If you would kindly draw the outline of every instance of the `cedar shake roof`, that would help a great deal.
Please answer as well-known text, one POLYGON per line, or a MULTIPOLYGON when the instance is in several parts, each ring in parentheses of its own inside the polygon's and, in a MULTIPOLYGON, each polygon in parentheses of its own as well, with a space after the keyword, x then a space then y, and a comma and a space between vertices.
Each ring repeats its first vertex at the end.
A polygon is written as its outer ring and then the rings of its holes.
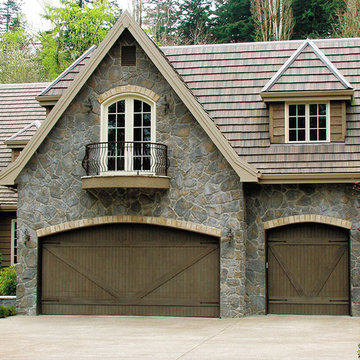
MULTIPOLYGON (((46 114, 46 110, 39 105, 35 98, 49 83, 29 83, 27 84, 0 84, 0 171, 3 171, 11 162, 11 156, 12 150, 4 143, 15 134, 20 132, 25 128, 36 121, 40 123, 45 119, 46 114)), ((16 204, 16 193, 4 187, 0 187, 0 204, 16 204)), ((34 134, 37 129, 37 126, 31 126, 20 134, 15 140, 27 142, 34 134)))
POLYGON ((66 90, 72 81, 81 70, 85 66, 94 50, 98 48, 94 45, 85 52, 51 83, 38 95, 40 96, 61 96, 64 90, 66 90))
MULTIPOLYGON (((265 174, 348 174, 360 172, 360 124, 358 120, 360 113, 359 91, 355 91, 353 103, 347 106, 347 130, 345 143, 293 144, 270 144, 269 129, 269 112, 266 104, 260 95, 265 87, 293 56, 295 60, 288 64, 271 86, 270 92, 295 91, 318 91, 360 89, 360 38, 349 39, 303 40, 293 41, 166 47, 160 49, 207 112, 241 158, 265 174), (321 54, 317 53, 314 48, 318 49, 321 54)), ((94 52, 90 52, 72 69, 68 69, 44 91, 42 95, 60 95, 69 85, 77 73, 75 68, 82 66, 94 52)))
MULTIPOLYGON (((353 104, 347 107, 347 131, 345 143, 299 144, 270 144, 269 129, 269 113, 266 105, 260 96, 262 89, 304 42, 300 40, 279 42, 166 47, 162 50, 218 126, 236 151, 243 159, 254 166, 264 174, 351 173, 360 172, 360 121, 359 123, 360 107, 359 92, 355 91, 353 104)), ((292 87, 288 85, 291 81, 296 85, 296 90, 314 90, 316 84, 313 80, 309 86, 309 79, 319 79, 319 90, 338 89, 343 90, 344 86, 330 73, 328 68, 306 48, 288 71, 300 73, 293 82, 286 71, 282 80, 275 84, 277 92, 292 87), (303 64, 304 68, 299 67, 303 64)), ((356 89, 360 89, 360 38, 340 39, 312 40, 315 44, 352 86, 356 89)))

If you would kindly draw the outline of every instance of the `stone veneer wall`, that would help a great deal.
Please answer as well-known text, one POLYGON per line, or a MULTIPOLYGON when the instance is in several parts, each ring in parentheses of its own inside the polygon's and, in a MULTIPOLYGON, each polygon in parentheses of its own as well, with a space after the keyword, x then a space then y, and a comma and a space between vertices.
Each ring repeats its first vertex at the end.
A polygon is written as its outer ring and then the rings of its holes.
POLYGON ((350 267, 352 312, 353 316, 360 316, 360 250, 359 211, 358 212, 360 194, 354 193, 352 184, 322 184, 314 185, 246 185, 244 190, 246 202, 247 241, 246 290, 247 314, 263 314, 265 310, 265 231, 262 222, 289 216, 305 214, 318 214, 338 218, 352 222, 352 228, 350 232, 350 267))
POLYGON ((137 46, 137 67, 122 67, 119 60, 121 43, 133 44, 126 35, 112 49, 87 82, 29 162, 18 178, 18 217, 20 262, 17 266, 18 282, 17 294, 18 298, 17 306, 20 313, 35 314, 37 302, 38 241, 35 230, 69 221, 109 215, 133 215, 159 217, 192 222, 221 229, 224 233, 231 228, 235 238, 230 242, 221 240, 221 316, 234 317, 243 315, 245 311, 245 244, 243 191, 239 178, 143 51, 137 46), (100 106, 98 96, 115 87, 128 84, 140 86, 152 90, 160 96, 157 106, 156 141, 168 145, 170 165, 168 174, 172 180, 170 190, 113 189, 88 192, 81 189, 81 178, 85 173, 81 166, 85 144, 100 141, 100 106), (31 240, 25 244, 24 237, 25 230, 29 232, 31 240), (90 102, 93 106, 92 110, 87 106, 90 102))

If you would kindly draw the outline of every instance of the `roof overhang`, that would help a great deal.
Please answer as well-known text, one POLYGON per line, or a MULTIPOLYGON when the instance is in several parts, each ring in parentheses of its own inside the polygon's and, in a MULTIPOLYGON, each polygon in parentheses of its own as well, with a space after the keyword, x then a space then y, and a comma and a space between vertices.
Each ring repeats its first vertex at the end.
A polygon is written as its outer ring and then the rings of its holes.
POLYGON ((261 92, 260 95, 265 102, 273 102, 296 101, 316 101, 337 100, 352 101, 355 90, 353 89, 346 90, 326 91, 305 91, 283 92, 261 92))
POLYGON ((15 211, 17 210, 17 205, 9 204, 0 204, 0 212, 15 211))
POLYGON ((5 145, 9 148, 13 149, 18 148, 22 149, 23 148, 27 145, 28 141, 20 140, 10 140, 8 141, 4 141, 5 145))
POLYGON ((259 184, 309 184, 332 183, 353 183, 360 180, 360 173, 317 173, 315 174, 263 174, 259 180, 259 184))
POLYGON ((48 95, 44 95, 42 96, 38 96, 34 98, 39 102, 41 106, 54 106, 60 98, 60 95, 51 95, 53 96, 48 95))
POLYGON ((0 185, 14 185, 18 176, 22 170, 68 107, 89 78, 125 29, 127 28, 165 79, 169 84, 221 153, 240 178, 241 182, 257 182, 261 173, 252 165, 240 158, 231 145, 211 118, 186 85, 183 80, 156 45, 145 33, 130 15, 126 10, 99 46, 94 52, 90 59, 58 101, 42 125, 32 138, 20 155, 9 167, 0 174, 0 185))

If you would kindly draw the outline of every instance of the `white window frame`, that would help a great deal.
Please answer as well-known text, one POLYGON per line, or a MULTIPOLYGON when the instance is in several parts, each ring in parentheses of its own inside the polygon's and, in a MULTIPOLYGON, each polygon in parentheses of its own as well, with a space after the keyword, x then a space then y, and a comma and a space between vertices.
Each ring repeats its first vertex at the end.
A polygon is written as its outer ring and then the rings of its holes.
MULTIPOLYGON (((101 106, 101 115, 100 138, 100 142, 108 142, 108 109, 112 104, 121 100, 125 100, 125 141, 133 142, 133 128, 134 100, 139 100, 148 103, 151 107, 151 132, 150 136, 151 138, 150 142, 155 144, 156 140, 156 103, 151 99, 145 96, 140 95, 131 93, 122 94, 116 95, 106 100, 101 106)), ((119 173, 124 174, 129 174, 140 173, 142 171, 125 169, 126 170, 112 171, 107 171, 107 173, 115 174, 119 173)), ((149 170, 143 173, 149 174, 149 170)))
POLYGON ((19 257, 18 250, 18 246, 17 227, 17 219, 12 219, 11 222, 11 265, 13 266, 18 263, 18 255, 19 257), (15 248, 16 250, 16 256, 17 260, 15 263, 15 248))
POLYGON ((309 101, 303 102, 305 101, 287 102, 285 104, 285 143, 297 144, 312 143, 310 144, 322 143, 326 143, 330 142, 330 101, 323 101, 309 101), (309 109, 311 104, 326 104, 326 140, 310 140, 310 113, 309 109), (289 105, 305 105, 305 141, 289 141, 289 105))

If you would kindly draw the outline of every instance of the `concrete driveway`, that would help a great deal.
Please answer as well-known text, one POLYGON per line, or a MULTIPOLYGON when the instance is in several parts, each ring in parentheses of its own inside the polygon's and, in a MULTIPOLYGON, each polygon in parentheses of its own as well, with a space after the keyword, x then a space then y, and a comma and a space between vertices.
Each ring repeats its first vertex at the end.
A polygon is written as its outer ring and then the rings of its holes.
POLYGON ((350 360, 357 359, 356 351, 360 338, 360 318, 317 316, 281 316, 270 315, 233 319, 172 318, 138 317, 44 316, 32 317, 18 316, 0 319, 0 359, 19 359, 24 360, 77 359, 179 359, 183 360, 196 359, 214 360, 219 359, 238 359, 250 360, 254 359, 299 360, 303 359, 350 360))

